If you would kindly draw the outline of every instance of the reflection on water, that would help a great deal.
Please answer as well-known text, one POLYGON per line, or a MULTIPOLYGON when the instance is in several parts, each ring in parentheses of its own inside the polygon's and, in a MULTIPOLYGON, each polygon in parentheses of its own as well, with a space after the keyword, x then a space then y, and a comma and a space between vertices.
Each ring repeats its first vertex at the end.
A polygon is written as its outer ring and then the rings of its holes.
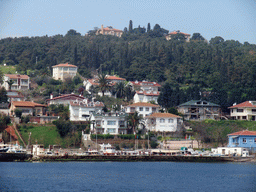
POLYGON ((191 163, 169 162, 64 162, 36 163, 12 162, 0 163, 1 176, 0 177, 0 191, 256 191, 256 163, 191 163))

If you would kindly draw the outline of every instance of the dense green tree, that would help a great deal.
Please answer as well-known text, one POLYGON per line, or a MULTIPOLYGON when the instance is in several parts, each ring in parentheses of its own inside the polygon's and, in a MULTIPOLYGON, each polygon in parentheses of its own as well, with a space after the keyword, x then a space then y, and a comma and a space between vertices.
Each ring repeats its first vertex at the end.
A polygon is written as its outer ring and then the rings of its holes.
POLYGON ((7 94, 7 92, 5 88, 3 87, 1 88, 0 89, 0 103, 6 103, 8 99, 7 94))
POLYGON ((102 96, 104 96, 105 92, 109 90, 110 90, 109 80, 108 80, 106 75, 102 73, 103 74, 99 74, 98 77, 99 89, 102 93, 102 96))

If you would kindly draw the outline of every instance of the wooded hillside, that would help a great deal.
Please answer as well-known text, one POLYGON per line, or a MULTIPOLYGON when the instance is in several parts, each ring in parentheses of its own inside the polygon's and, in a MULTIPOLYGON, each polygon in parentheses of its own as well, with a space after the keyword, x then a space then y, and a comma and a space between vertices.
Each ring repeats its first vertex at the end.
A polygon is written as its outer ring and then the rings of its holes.
MULTIPOLYGON (((61 35, 37 37, 6 38, 0 40, 0 64, 15 65, 19 73, 26 73, 32 77, 41 74, 51 74, 52 66, 61 63, 70 63, 78 66, 78 72, 85 77, 91 77, 91 72, 98 70, 111 74, 116 74, 129 80, 143 80, 156 81, 162 84, 168 83, 173 89, 185 92, 189 89, 196 91, 195 97, 207 96, 207 100, 221 105, 224 110, 229 106, 236 102, 238 103, 247 100, 256 100, 256 45, 245 42, 244 44, 234 40, 229 40, 225 41, 222 37, 215 37, 206 42, 202 36, 198 33, 193 34, 190 42, 185 42, 183 36, 179 34, 175 36, 168 42, 164 36, 168 31, 157 25, 151 30, 149 25, 147 30, 139 27, 134 29, 130 27, 121 38, 112 36, 94 35, 94 31, 90 31, 89 35, 82 36, 74 30, 69 30, 65 36, 61 35)), ((185 100, 179 98, 178 103, 185 100)))

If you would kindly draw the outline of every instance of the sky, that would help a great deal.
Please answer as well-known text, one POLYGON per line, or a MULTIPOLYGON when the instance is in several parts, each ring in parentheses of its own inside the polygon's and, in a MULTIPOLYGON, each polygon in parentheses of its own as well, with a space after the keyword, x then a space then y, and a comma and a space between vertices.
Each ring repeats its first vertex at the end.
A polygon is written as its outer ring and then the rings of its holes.
POLYGON ((95 27, 110 26, 114 28, 123 30, 124 28, 129 26, 129 21, 133 20, 133 27, 144 26, 146 27, 149 22, 152 29, 156 23, 170 32, 176 30, 190 34, 199 33, 208 40, 217 36, 221 36, 225 40, 237 40, 241 43, 248 42, 252 44, 256 44, 256 0, 214 0, 210 1, 206 0, 71 0, 0 0, 0 39, 8 37, 37 36, 53 36, 59 34, 65 35, 69 29, 73 29, 84 35, 95 27))

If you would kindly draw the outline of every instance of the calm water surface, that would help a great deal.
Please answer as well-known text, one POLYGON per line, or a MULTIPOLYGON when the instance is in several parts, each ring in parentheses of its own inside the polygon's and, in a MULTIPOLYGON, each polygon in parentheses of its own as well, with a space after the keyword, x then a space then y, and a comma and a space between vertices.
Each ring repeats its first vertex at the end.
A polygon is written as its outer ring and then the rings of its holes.
POLYGON ((0 162, 0 191, 247 191, 256 191, 256 163, 214 163, 156 162, 61 162, 39 163, 13 162, 0 162))

